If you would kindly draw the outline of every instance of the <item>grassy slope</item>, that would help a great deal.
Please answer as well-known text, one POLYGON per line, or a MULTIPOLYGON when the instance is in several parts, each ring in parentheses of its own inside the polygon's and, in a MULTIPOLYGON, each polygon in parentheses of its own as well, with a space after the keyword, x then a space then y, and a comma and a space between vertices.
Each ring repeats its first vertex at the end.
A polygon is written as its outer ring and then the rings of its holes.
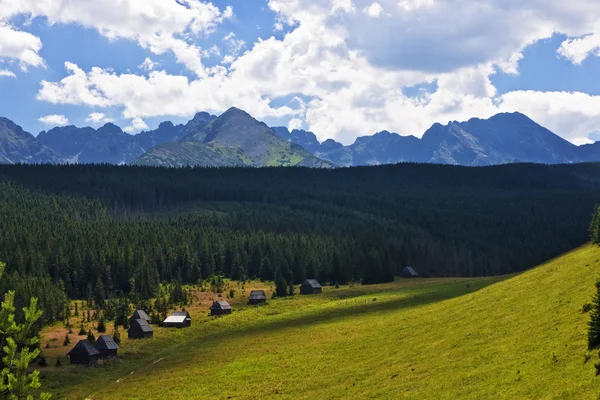
POLYGON ((585 365, 587 315, 580 312, 581 306, 592 297, 595 279, 600 275, 600 249, 586 246, 534 269, 513 277, 462 280, 458 279, 404 280, 388 285, 327 290, 323 296, 272 301, 265 307, 234 312, 232 316, 218 320, 197 318, 192 329, 169 333, 154 340, 125 350, 126 360, 115 367, 102 369, 64 367, 58 376, 50 373, 46 386, 64 385, 58 392, 70 398, 116 399, 250 398, 275 396, 281 398, 392 398, 437 399, 596 398, 600 388, 600 378, 595 378, 593 364, 597 359, 597 351, 585 365))

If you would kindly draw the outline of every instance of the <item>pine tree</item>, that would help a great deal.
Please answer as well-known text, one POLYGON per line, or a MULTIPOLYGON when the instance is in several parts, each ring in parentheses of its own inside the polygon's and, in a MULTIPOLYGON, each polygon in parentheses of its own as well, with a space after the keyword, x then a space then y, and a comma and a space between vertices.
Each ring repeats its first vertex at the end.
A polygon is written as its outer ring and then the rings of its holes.
POLYGON ((92 329, 89 329, 87 335, 87 339, 92 343, 96 342, 95 341, 95 337, 91 330, 92 329))
POLYGON ((82 321, 81 323, 80 330, 78 334, 80 336, 86 335, 87 332, 86 331, 84 327, 84 323, 82 321))
MULTIPOLYGON (((0 332, 3 355, 1 365, 2 369, 0 375, 0 393, 10 399, 34 399, 33 393, 40 389, 39 370, 31 371, 29 367, 32 361, 36 359, 41 352, 39 348, 39 338, 35 332, 34 326, 44 313, 37 308, 37 298, 31 298, 29 307, 23 307, 23 323, 19 324, 15 323, 15 308, 14 304, 15 292, 10 291, 5 294, 0 310, 0 332)), ((42 400, 48 400, 51 396, 47 393, 41 393, 38 397, 42 400)), ((4 274, 5 264, 0 262, 0 277, 4 274)))
POLYGON ((592 303, 592 308, 590 314, 590 320, 588 324, 588 347, 591 349, 599 345, 600 345, 600 279, 596 283, 596 293, 593 298, 592 303))
POLYGON ((118 325, 115 325, 114 331, 113 334, 113 341, 114 339, 115 343, 120 344, 121 342, 121 338, 120 333, 118 329, 118 325))
POLYGON ((287 296, 288 292, 288 286, 279 269, 276 273, 275 281, 276 287, 275 292, 277 297, 283 297, 287 296))
POLYGON ((292 281, 291 280, 288 284, 288 295, 290 296, 294 296, 295 292, 295 289, 292 281))
POLYGON ((64 346, 68 346, 70 343, 70 341, 68 333, 65 336, 65 338, 63 344, 64 346))
POLYGON ((106 332, 106 327, 105 323, 104 316, 102 316, 98 324, 97 330, 99 333, 103 333, 106 332))

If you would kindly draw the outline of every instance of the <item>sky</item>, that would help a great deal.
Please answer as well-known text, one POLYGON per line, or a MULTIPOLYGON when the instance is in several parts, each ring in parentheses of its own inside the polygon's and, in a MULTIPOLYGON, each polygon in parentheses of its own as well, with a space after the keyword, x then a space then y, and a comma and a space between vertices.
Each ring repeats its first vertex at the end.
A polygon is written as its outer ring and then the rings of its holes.
POLYGON ((131 134, 154 128, 165 119, 182 124, 202 110, 218 115, 234 105, 272 126, 280 125, 313 131, 321 141, 330 137, 348 145, 358 137, 386 130, 419 137, 435 122, 463 121, 473 117, 487 118, 497 113, 519 111, 576 145, 600 140, 600 1, 585 0, 267 0, 0 0, 0 113, 34 134, 60 125, 99 126, 112 121, 131 134))

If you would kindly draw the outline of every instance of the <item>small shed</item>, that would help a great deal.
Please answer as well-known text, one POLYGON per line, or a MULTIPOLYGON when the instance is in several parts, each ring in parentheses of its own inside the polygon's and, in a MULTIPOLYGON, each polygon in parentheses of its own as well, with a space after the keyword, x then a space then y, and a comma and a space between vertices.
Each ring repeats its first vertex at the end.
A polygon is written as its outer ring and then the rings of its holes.
POLYGON ((232 310, 231 306, 227 301, 223 300, 218 300, 213 302, 213 304, 210 309, 211 311, 211 315, 215 316, 216 315, 220 315, 231 314, 232 310))
POLYGON ((163 321, 163 327, 173 327, 182 328, 191 326, 191 318, 188 312, 184 311, 175 311, 168 317, 163 321))
POLYGON ((119 347, 110 335, 101 335, 94 344, 94 347, 100 352, 99 357, 102 358, 117 357, 117 351, 119 347))
POLYGON ((414 269, 410 266, 407 266, 401 271, 400 276, 406 278, 412 278, 417 277, 419 276, 414 269))
POLYGON ((149 338, 153 337, 153 329, 147 321, 143 319, 135 319, 130 322, 130 326, 128 330, 128 338, 132 339, 136 339, 149 338))
POLYGON ((95 363, 99 359, 100 353, 88 339, 83 339, 78 342, 67 354, 70 358, 70 364, 82 364, 86 365, 95 363))
POLYGON ((136 310, 130 318, 130 322, 133 320, 138 319, 142 319, 148 322, 149 324, 151 321, 151 320, 147 313, 143 310, 136 310))
POLYGON ((318 294, 322 293, 322 287, 317 280, 313 279, 306 279, 302 284, 300 288, 300 293, 303 295, 318 294))
POLYGON ((252 290, 249 297, 248 302, 249 304, 254 305, 265 303, 266 303, 267 299, 267 297, 264 291, 265 290, 252 290))

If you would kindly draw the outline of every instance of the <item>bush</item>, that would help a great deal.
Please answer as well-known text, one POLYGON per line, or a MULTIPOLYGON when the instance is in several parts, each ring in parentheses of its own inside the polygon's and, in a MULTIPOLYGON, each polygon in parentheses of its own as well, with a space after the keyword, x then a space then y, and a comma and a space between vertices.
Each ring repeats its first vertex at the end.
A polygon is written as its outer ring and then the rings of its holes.
POLYGON ((46 367, 48 366, 47 362, 46 357, 41 354, 40 354, 38 362, 38 365, 41 367, 46 367))
POLYGON ((590 303, 586 303, 582 306, 581 311, 583 314, 587 313, 592 310, 592 304, 590 303))
POLYGON ((594 364, 594 366, 596 370, 596 376, 600 375, 600 361, 594 364))
POLYGON ((113 333, 113 340, 116 342, 114 343, 120 344, 121 342, 121 338, 120 333, 118 329, 119 328, 115 328, 114 332, 113 333))
POLYGON ((55 365, 57 367, 61 367, 62 365, 62 363, 60 357, 57 357, 55 365))

